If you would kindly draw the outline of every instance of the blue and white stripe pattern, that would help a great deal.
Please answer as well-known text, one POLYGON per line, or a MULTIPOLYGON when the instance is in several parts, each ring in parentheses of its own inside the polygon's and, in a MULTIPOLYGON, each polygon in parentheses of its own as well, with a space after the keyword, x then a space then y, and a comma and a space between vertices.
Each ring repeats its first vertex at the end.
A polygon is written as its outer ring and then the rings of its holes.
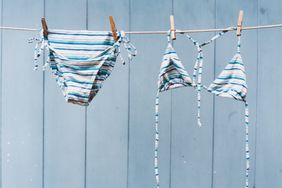
POLYGON ((160 69, 158 84, 158 89, 155 102, 155 143, 154 162, 154 166, 156 182, 156 187, 159 188, 160 186, 160 182, 158 162, 159 160, 158 156, 159 142, 159 93, 165 91, 166 91, 177 88, 184 87, 192 86, 192 80, 185 69, 172 45, 170 38, 170 31, 168 34, 168 45, 164 54, 160 69))
MULTIPOLYGON (((74 30, 48 30, 48 39, 42 39, 42 45, 35 53, 35 61, 39 57, 42 50, 45 46, 49 51, 49 59, 48 61, 51 69, 56 78, 58 84, 62 90, 65 98, 68 102, 80 105, 87 106, 95 96, 97 94, 103 83, 111 73, 120 52, 120 44, 123 43, 128 52, 130 61, 136 54, 136 49, 130 44, 123 31, 118 32, 118 41, 115 42, 112 36, 112 33, 107 31, 96 31, 74 30)), ((38 64, 34 65, 38 68, 38 64)))
POLYGON ((245 69, 240 52, 240 48, 241 44, 240 41, 240 37, 238 37, 237 52, 225 68, 213 82, 208 88, 208 91, 218 96, 233 98, 237 100, 245 102, 245 143, 246 165, 246 175, 245 188, 249 188, 249 176, 250 162, 249 139, 249 117, 248 104, 246 100, 247 93, 246 74, 245 69))
POLYGON ((163 57, 163 60, 161 65, 158 84, 158 88, 159 92, 161 92, 172 89, 181 87, 192 86, 192 81, 184 67, 181 62, 176 52, 172 46, 172 45, 169 41, 167 48, 163 57))
POLYGON ((208 88, 208 92, 209 91, 219 96, 228 97, 236 99, 236 100, 245 101, 246 96, 247 92, 246 76, 245 69, 240 53, 240 41, 239 39, 237 52, 235 55, 227 65, 225 68, 213 82, 208 88))

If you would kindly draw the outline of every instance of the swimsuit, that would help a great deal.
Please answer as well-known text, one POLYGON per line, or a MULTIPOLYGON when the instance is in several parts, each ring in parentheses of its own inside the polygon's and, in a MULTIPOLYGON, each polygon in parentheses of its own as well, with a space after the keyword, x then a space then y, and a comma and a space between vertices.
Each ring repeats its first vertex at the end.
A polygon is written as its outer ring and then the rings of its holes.
POLYGON ((114 41, 111 32, 105 31, 90 31, 68 30, 48 30, 48 38, 43 38, 37 43, 35 53, 35 70, 38 66, 37 60, 45 46, 49 51, 49 58, 48 62, 53 74, 56 78, 56 80, 61 89, 66 100, 68 102, 84 106, 87 106, 96 95, 101 88, 103 83, 111 73, 116 61, 117 57, 120 53, 120 44, 123 43, 128 52, 130 61, 136 54, 136 50, 126 37, 123 31, 117 33, 118 37, 118 41, 114 41), (40 43, 41 43, 41 47, 39 48, 40 43))
POLYGON ((159 188, 160 184, 158 162, 159 134, 159 93, 165 91, 176 88, 191 86, 195 88, 197 92, 198 116, 197 114, 198 125, 201 126, 200 115, 200 108, 201 92, 202 88, 218 96, 233 98, 237 100, 245 102, 245 156, 246 154, 245 188, 249 188, 249 158, 250 160, 248 129, 249 129, 248 108, 248 104, 246 100, 247 91, 246 76, 244 65, 240 53, 240 36, 238 37, 237 52, 217 78, 208 87, 202 84, 203 53, 202 47, 210 43, 221 36, 228 31, 224 31, 219 33, 206 42, 200 44, 187 34, 187 36, 197 48, 198 54, 194 67, 193 75, 191 79, 181 62, 172 46, 170 39, 170 32, 168 35, 168 45, 162 61, 159 76, 158 87, 155 104, 155 144, 154 165, 157 188, 159 188))
POLYGON ((157 184, 157 188, 159 188, 159 179, 158 160, 158 156, 159 134, 158 125, 159 117, 158 119, 159 103, 159 92, 161 92, 176 88, 188 86, 192 86, 192 80, 183 66, 171 43, 170 37, 170 33, 168 36, 168 45, 164 54, 163 59, 160 70, 158 85, 158 89, 156 97, 155 106, 155 113, 156 111, 155 118, 155 146, 154 163, 155 175, 157 184))

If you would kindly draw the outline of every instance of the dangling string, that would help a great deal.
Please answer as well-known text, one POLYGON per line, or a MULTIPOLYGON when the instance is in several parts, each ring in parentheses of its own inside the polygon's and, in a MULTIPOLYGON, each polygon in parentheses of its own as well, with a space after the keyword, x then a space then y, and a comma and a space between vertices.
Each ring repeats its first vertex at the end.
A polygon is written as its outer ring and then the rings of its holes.
MULTIPOLYGON (((195 63, 194 66, 192 78, 192 86, 195 87, 197 86, 196 81, 198 68, 200 59, 200 55, 198 52, 197 58, 195 63)), ((197 47, 197 51, 199 52, 200 45, 199 44, 199 43, 190 36, 187 34, 185 35, 187 36, 189 40, 191 40, 193 44, 197 47)))
POLYGON ((199 68, 200 54, 198 54, 197 57, 196 61, 194 65, 192 79, 192 86, 195 87, 197 86, 196 81, 198 68, 199 68))
POLYGON ((250 159, 249 142, 249 115, 248 104, 249 103, 245 102, 245 147, 246 163, 246 174, 245 179, 246 177, 245 182, 245 188, 249 188, 249 177, 250 163, 250 159))
MULTIPOLYGON (((27 41, 30 43, 31 43, 35 42, 36 44, 34 50, 34 70, 38 70, 39 65, 38 60, 42 53, 42 51, 43 51, 46 44, 46 43, 43 37, 43 33, 42 32, 44 31, 41 31, 40 34, 40 38, 31 38, 27 41)), ((47 65, 47 63, 44 63, 43 68, 44 71, 47 65)))
POLYGON ((38 54, 37 56, 39 47, 40 39, 36 38, 30 38, 29 40, 28 38, 28 43, 31 43, 36 42, 34 49, 34 70, 37 70, 38 68, 38 54))
POLYGON ((199 59, 198 62, 198 74, 197 91, 197 118, 198 126, 202 127, 201 118, 201 98, 202 82, 202 75, 203 59, 203 53, 201 48, 199 46, 198 48, 199 59))
POLYGON ((159 120, 159 91, 158 91, 156 96, 155 103, 155 143, 154 160, 154 168, 156 183, 156 188, 159 188, 160 186, 159 169, 158 163, 159 159, 158 155, 159 143, 159 126, 158 128, 159 120))
MULTIPOLYGON (((245 188, 249 188, 249 180, 250 162, 250 158, 249 141, 249 113, 248 104, 246 100, 247 99, 244 99, 245 105, 245 157, 246 161, 245 178, 245 188)), ((237 54, 240 54, 241 42, 241 36, 238 36, 237 49, 237 54)))
POLYGON ((124 45, 124 47, 127 51, 128 55, 128 59, 129 63, 132 61, 133 57, 137 55, 137 50, 129 40, 127 36, 126 36, 124 31, 119 31, 121 32, 118 32, 119 37, 118 41, 114 45, 117 50, 117 52, 120 58, 121 62, 125 65, 125 61, 120 52, 120 43, 123 43, 124 45))
POLYGON ((193 43, 197 48, 198 53, 196 61, 194 67, 192 81, 192 85, 197 88, 197 122, 198 126, 202 127, 201 118, 201 96, 202 82, 202 75, 203 57, 202 48, 201 48, 199 43, 190 36, 188 35, 186 35, 193 43), (197 85, 196 83, 197 75, 198 76, 197 85))
MULTIPOLYGON (((160 93, 159 88, 156 95, 155 104, 155 142, 154 147, 155 145, 154 152, 154 169, 156 184, 156 188, 158 188, 160 187, 160 183, 159 166, 159 158, 158 154, 159 146, 159 91, 160 93)), ((168 45, 172 45, 171 37, 171 31, 168 31, 167 36, 168 45)))
POLYGON ((196 47, 197 49, 198 54, 197 57, 194 67, 193 74, 193 81, 192 85, 197 88, 197 122, 199 126, 202 126, 201 119, 201 92, 202 88, 206 88, 204 89, 208 88, 202 84, 202 79, 203 61, 203 52, 202 47, 209 44, 227 32, 227 30, 226 30, 217 34, 209 40, 201 44, 200 44, 190 36, 187 33, 186 36, 187 36, 189 40, 191 40, 196 47), (197 85, 196 82, 196 78, 197 80, 197 85))
MULTIPOLYGON (((223 31, 217 34, 208 41, 205 42, 199 45, 198 43, 197 45, 198 55, 199 60, 198 67, 198 77, 197 90, 197 94, 198 112, 197 117, 198 125, 201 126, 202 126, 201 121, 201 91, 203 87, 202 83, 202 79, 203 61, 203 52, 202 47, 209 44, 221 36, 228 31, 223 31)), ((206 88, 205 86, 204 88, 206 88)))
MULTIPOLYGON (((34 51, 34 70, 38 70, 38 60, 45 48, 48 50, 50 50, 48 47, 48 40, 46 40, 43 36, 43 32, 41 29, 40 35, 40 39, 36 38, 32 38, 27 42, 31 43, 36 42, 35 48, 34 51)), ((42 67, 42 70, 45 71, 48 65, 48 63, 50 63, 50 67, 60 88, 63 90, 65 86, 65 81, 61 74, 58 70, 50 61, 49 56, 48 59, 47 59, 42 67)), ((64 95, 65 97, 65 92, 64 95)))
MULTIPOLYGON (((38 70, 39 64, 38 65, 38 60, 44 50, 44 48, 48 46, 47 40, 45 40, 43 36, 43 32, 41 29, 40 34, 40 38, 32 38, 27 41, 30 43, 36 42, 36 44, 34 50, 34 70, 38 70)), ((49 60, 47 60, 44 64, 42 68, 43 71, 45 71, 45 70, 48 65, 49 60)))

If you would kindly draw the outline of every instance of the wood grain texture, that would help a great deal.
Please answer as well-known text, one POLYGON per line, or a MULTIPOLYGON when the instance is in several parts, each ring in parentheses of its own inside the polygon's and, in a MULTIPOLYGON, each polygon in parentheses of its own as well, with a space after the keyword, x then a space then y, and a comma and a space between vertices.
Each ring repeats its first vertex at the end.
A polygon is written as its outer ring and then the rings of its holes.
MULTIPOLYGON (((166 35, 133 35, 129 36, 133 44, 137 47, 138 55, 131 64, 122 65, 118 59, 112 74, 105 82, 101 90, 88 108, 81 107, 66 103, 58 86, 50 71, 33 71, 33 46, 27 43, 27 38, 39 36, 33 32, 12 31, 0 30, 0 42, 1 108, 0 124, 1 159, 0 188, 84 188, 95 187, 110 188, 114 187, 141 188, 155 186, 154 167, 154 107, 160 63, 167 44, 166 35)), ((203 188, 233 188, 244 187, 245 162, 244 123, 244 103, 215 96, 202 91, 202 119, 203 127, 198 128, 196 118, 196 92, 191 88, 183 88, 160 94, 160 171, 162 188, 198 187, 203 188)), ((239 10, 244 10, 243 26, 249 26, 281 23, 281 0, 234 1, 214 0, 189 1, 185 0, 117 0, 68 0, 0 0, 0 18, 5 26, 40 28, 40 18, 45 15, 49 29, 73 29, 110 30, 109 15, 113 16, 118 30, 170 30, 170 14, 174 15, 176 29, 191 29, 236 26, 239 10)), ((279 63, 281 47, 281 29, 242 31, 242 57, 246 67, 250 110, 250 141, 251 159, 250 188, 282 188, 282 151, 279 145, 282 138, 281 120, 280 115, 282 108, 280 87, 282 82, 281 75, 282 69, 279 63)), ((236 32, 230 32, 204 48, 203 83, 207 85, 221 72, 236 51, 236 32)), ((187 71, 191 75, 197 54, 196 47, 184 36, 179 34, 174 42, 175 48, 187 71)), ((190 34, 200 42, 210 39, 215 33, 190 34)), ((127 60, 125 51, 122 50, 123 57, 127 60)))
MULTIPOLYGON (((103 84, 101 89, 88 108, 87 115, 87 187, 101 187, 105 188, 120 187, 127 187, 127 170, 128 120, 128 64, 123 65, 118 57, 115 67, 112 73, 103 84)), ((121 0, 117 3, 115 0, 110 0, 106 1, 102 0, 89 0, 89 7, 88 24, 90 30, 103 30, 112 31, 108 19, 109 15, 112 15, 115 21, 116 26, 118 30, 128 30, 129 22, 129 0, 121 0)), ((127 60, 127 54, 123 53, 124 60, 127 60)), ((120 48, 124 48, 122 44, 120 48)))
MULTIPOLYGON (((2 175, 3 168, 2 167, 3 162, 2 159, 3 158, 2 153, 2 135, 3 131, 2 130, 2 105, 1 105, 0 109, 0 188, 2 188, 3 187, 2 175)), ((2 104, 2 45, 3 33, 1 29, 0 31, 0 75, 1 79, 0 84, 0 105, 1 103, 2 104)), ((2 5, 3 1, 1 0, 0 1, 0 11, 1 9, 0 16, 0 25, 3 26, 3 18, 2 20, 3 14, 3 9, 2 5)))
MULTIPOLYGON (((205 91, 203 89, 202 96, 201 114, 202 127, 199 127, 197 123, 197 92, 190 87, 174 90, 172 96, 172 170, 172 185, 177 188, 184 187, 210 187, 212 180, 212 168, 213 126, 213 96, 205 91)), ((215 1, 213 0, 192 2, 179 0, 174 0, 174 11, 176 28, 183 29, 206 28, 213 28, 215 24, 214 18, 215 16, 215 1)), ((187 71, 192 77, 194 64, 197 57, 197 49, 189 39, 184 35, 179 35, 174 43, 175 44, 175 48, 187 71)), ((215 43, 212 43, 207 46, 203 47, 204 60, 202 82, 207 85, 211 82, 214 76, 214 47, 215 43)), ((200 34, 191 34, 192 37, 200 43, 204 42, 212 37, 215 33, 202 33, 200 34)))
MULTIPOLYGON (((282 128, 281 124, 282 120, 281 114, 282 106, 282 98, 280 90, 281 90, 282 81, 281 77, 282 69, 280 62, 281 56, 281 39, 282 41, 281 29, 271 29, 267 30, 260 30, 258 33, 258 50, 259 54, 258 63, 258 86, 257 90, 258 92, 257 123, 257 141, 256 146, 257 150, 256 155, 256 188, 270 187, 279 188, 282 186, 282 162, 281 158, 282 154, 282 149, 279 145, 282 139, 282 128)), ((259 13, 259 24, 275 23, 282 22, 281 17, 282 11, 279 5, 281 5, 282 1, 280 0, 274 0, 270 1, 260 0, 258 9, 259 13)))
MULTIPOLYGON (((44 178, 45 188, 59 188, 64 187, 73 188, 84 187, 85 182, 84 175, 85 169, 84 165, 85 153, 85 125, 86 121, 85 116, 85 107, 77 106, 66 102, 63 96, 62 92, 51 73, 50 69, 45 73, 44 82, 45 80, 44 107, 44 126, 45 130, 44 141, 44 167, 44 178)), ((71 0, 67 1, 61 0, 48 0, 45 5, 46 19, 49 29, 85 29, 86 23, 86 1, 71 0)))
MULTIPOLYGON (((33 72, 33 45, 27 43, 27 39, 33 37, 34 33, 17 31, 3 31, 2 57, 2 76, 1 80, 2 84, 2 100, 1 104, 2 112, 2 119, 1 123, 2 127, 2 163, 1 167, 3 172, 1 181, 2 187, 16 188, 20 187, 27 188, 34 188, 41 187, 42 177, 42 126, 42 122, 43 116, 42 112, 43 106, 42 98, 43 94, 42 89, 42 71, 33 72)), ((42 5, 42 1, 36 1, 28 0, 24 2, 20 0, 11 1, 3 0, 3 25, 17 26, 22 27, 36 27, 38 19, 41 15, 42 5), (25 9, 30 9, 26 13, 25 9)))
MULTIPOLYGON (((130 66, 130 93, 129 146, 129 182, 128 187, 140 188, 147 187, 152 187, 156 186, 154 172, 154 137, 155 131, 154 126, 155 100, 157 89, 157 81, 162 57, 167 45, 167 37, 164 35, 135 35, 130 37, 138 50, 138 55, 130 66)), ((170 0, 157 0, 155 1, 146 0, 142 1, 131 1, 131 30, 170 30, 170 15, 172 11, 172 5, 170 0)), ((171 92, 165 92, 160 95, 160 119, 159 123, 160 139, 159 153, 160 159, 159 164, 159 168, 161 179, 161 187, 166 188, 170 187, 170 130, 171 108, 171 92)))

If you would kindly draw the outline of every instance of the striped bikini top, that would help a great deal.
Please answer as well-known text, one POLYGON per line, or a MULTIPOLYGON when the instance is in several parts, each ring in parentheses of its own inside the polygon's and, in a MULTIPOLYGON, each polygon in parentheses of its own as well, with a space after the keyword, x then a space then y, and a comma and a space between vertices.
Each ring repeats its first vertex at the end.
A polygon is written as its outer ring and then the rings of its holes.
POLYGON ((201 44, 199 43, 190 36, 186 35, 192 42, 196 46, 198 54, 196 60, 194 67, 192 78, 189 75, 180 60, 177 54, 172 45, 170 38, 170 32, 168 35, 168 45, 164 54, 163 59, 160 70, 158 85, 158 92, 162 92, 168 90, 176 88, 189 86, 194 87, 197 91, 198 115, 198 125, 201 126, 200 116, 201 92, 203 88, 209 92, 214 94, 218 96, 233 98, 237 100, 246 102, 247 89, 245 68, 240 53, 240 37, 238 37, 237 49, 236 53, 223 70, 218 76, 208 87, 202 84, 202 80, 203 60, 204 59, 203 52, 203 47, 209 44, 228 31, 224 31, 217 34, 209 40, 201 44))
POLYGON ((236 100, 243 101, 245 104, 245 138, 246 174, 245 188, 249 188, 249 180, 248 182, 249 174, 249 144, 248 131, 249 127, 248 110, 248 104, 246 100, 247 91, 246 76, 245 69, 240 52, 241 43, 240 42, 240 36, 238 37, 237 50, 236 54, 233 57, 228 63, 224 69, 212 83, 208 87, 202 84, 203 54, 203 47, 209 44, 228 31, 224 31, 217 34, 209 40, 201 44, 188 35, 186 35, 196 47, 198 52, 196 61, 194 67, 192 78, 189 75, 185 69, 172 45, 172 42, 170 38, 170 31, 168 34, 168 45, 164 54, 160 69, 158 84, 158 87, 155 104, 155 172, 157 188, 160 186, 159 180, 158 159, 159 135, 158 125, 159 123, 159 93, 165 91, 177 88, 190 86, 195 88, 197 91, 197 100, 198 110, 197 117, 198 125, 201 126, 200 114, 201 100, 201 92, 203 88, 207 91, 216 95, 217 96, 232 98, 236 100))

